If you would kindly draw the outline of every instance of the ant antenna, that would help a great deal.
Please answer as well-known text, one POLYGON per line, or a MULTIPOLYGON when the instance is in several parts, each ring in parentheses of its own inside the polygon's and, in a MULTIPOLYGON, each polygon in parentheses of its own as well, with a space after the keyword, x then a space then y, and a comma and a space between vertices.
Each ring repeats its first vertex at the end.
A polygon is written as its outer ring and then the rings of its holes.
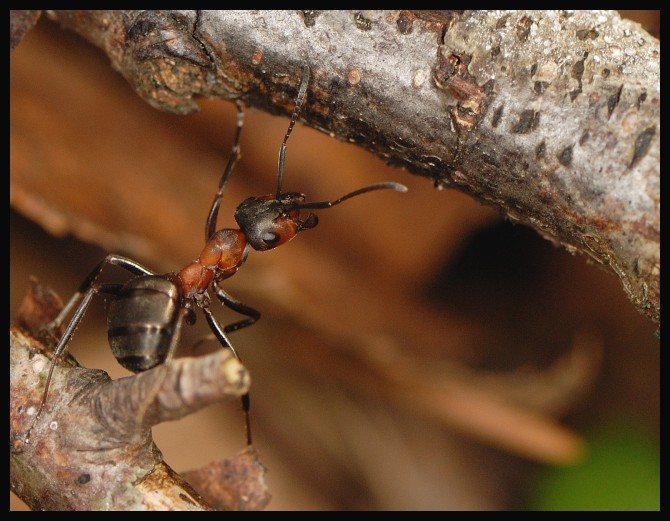
POLYGON ((281 192, 287 142, 290 135, 296 122, 304 100, 308 85, 310 76, 310 69, 308 65, 304 65, 303 75, 291 120, 280 149, 278 164, 278 181, 276 195, 276 199, 280 199, 281 192))
MULTIPOLYGON (((296 122, 305 99, 307 89, 310 77, 310 69, 308 65, 304 65, 303 74, 292 116, 286 133, 279 152, 278 167, 278 180, 275 198, 277 200, 281 199, 281 194, 287 142, 296 122)), ((293 203, 286 206, 287 210, 298 209, 322 209, 329 208, 342 202, 345 200, 367 192, 383 189, 391 189, 400 192, 407 192, 407 187, 401 184, 392 182, 387 182, 369 186, 362 188, 341 197, 334 201, 329 201, 306 203, 293 203)))
POLYGON ((391 182, 387 182, 368 186, 359 189, 345 195, 333 201, 297 203, 290 204, 286 206, 287 212, 296 209, 325 209, 336 205, 350 198, 372 191, 384 189, 391 189, 400 192, 406 192, 408 191, 407 187, 399 183, 391 182))

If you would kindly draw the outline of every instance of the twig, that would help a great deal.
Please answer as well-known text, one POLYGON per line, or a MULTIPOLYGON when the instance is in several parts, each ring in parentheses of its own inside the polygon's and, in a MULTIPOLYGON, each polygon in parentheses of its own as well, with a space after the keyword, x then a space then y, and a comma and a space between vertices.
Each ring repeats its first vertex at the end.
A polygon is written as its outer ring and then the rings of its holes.
MULTIPOLYGON (((207 356, 174 360, 134 376, 113 381, 102 371, 82 368, 70 357, 55 369, 45 409, 37 417, 44 381, 53 355, 51 347, 15 326, 10 327, 10 482, 13 491, 35 510, 212 510, 211 506, 183 479, 166 464, 151 437, 151 427, 161 422, 181 418, 217 401, 239 397, 249 389, 249 374, 229 352, 222 350, 207 356)), ((244 467, 245 471, 229 475, 231 503, 214 498, 219 508, 240 509, 263 508, 269 499, 263 483, 263 468, 251 446, 226 464, 244 467), (244 490, 245 501, 240 499, 240 490, 244 490)), ((20 324, 36 323, 33 316, 45 317, 54 309, 48 290, 38 287, 28 298, 29 304, 22 306, 20 324), (48 309, 40 311, 40 302, 46 302, 48 309)))

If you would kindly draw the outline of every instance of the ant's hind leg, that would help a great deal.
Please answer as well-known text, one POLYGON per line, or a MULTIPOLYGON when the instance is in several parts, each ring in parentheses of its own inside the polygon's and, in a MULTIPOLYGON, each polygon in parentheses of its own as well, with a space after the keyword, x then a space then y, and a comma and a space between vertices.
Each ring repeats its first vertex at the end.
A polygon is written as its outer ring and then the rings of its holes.
MULTIPOLYGON (((51 381, 55 367, 62 358, 66 350, 68 343, 86 312, 94 295, 98 293, 116 294, 122 286, 119 284, 93 284, 81 296, 81 302, 76 309, 73 316, 54 349, 54 353, 46 380, 44 389, 38 411, 34 421, 36 422, 45 407, 47 399, 51 381)), ((67 304, 71 305, 74 298, 67 304)))
POLYGON ((133 260, 119 255, 111 254, 108 255, 94 267, 81 284, 77 292, 73 295, 54 320, 47 324, 45 329, 50 332, 57 331, 61 326, 66 318, 75 308, 93 285, 104 268, 107 264, 111 264, 119 266, 136 275, 154 275, 152 271, 133 260))
POLYGON ((55 319, 45 326, 46 331, 52 335, 60 329, 67 316, 72 313, 72 317, 60 338, 54 350, 54 356, 49 369, 39 409, 35 419, 36 421, 45 406, 51 381, 55 367, 62 358, 70 340, 86 312, 94 295, 98 293, 116 295, 122 286, 121 284, 96 284, 95 282, 106 265, 111 264, 119 266, 136 275, 153 275, 152 271, 133 260, 119 255, 110 254, 97 264, 84 280, 77 291, 63 308, 55 319))

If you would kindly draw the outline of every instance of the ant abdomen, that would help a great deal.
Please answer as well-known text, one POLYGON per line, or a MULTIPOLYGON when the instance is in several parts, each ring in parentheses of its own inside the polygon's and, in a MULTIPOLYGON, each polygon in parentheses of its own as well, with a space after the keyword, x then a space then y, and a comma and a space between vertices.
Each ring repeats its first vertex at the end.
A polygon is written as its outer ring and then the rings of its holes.
POLYGON ((113 354, 122 367, 136 373, 148 370, 164 362, 169 354, 176 339, 175 331, 180 315, 180 295, 178 287, 164 276, 149 275, 132 279, 125 284, 110 303, 108 314, 108 339, 113 354))

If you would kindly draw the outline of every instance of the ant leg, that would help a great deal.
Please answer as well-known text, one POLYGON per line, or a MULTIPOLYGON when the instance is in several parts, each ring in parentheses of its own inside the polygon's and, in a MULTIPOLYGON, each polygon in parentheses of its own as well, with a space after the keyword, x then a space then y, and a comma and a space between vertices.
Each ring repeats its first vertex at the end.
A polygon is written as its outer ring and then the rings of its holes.
MULTIPOLYGON (((239 313, 247 316, 248 318, 228 325, 223 328, 218 323, 211 313, 209 309, 205 307, 206 317, 210 327, 217 337, 222 345, 229 348, 237 359, 241 359, 225 334, 230 333, 251 325, 257 321, 260 317, 260 312, 253 308, 242 303, 228 294, 214 281, 212 286, 218 299, 227 307, 239 313)), ((247 443, 250 447, 252 440, 250 422, 250 396, 247 392, 242 398, 242 406, 245 413, 246 423, 247 443)))
POLYGON ((173 331, 171 341, 166 354, 165 358, 165 362, 171 360, 175 353, 178 345, 181 333, 181 329, 185 320, 188 322, 189 319, 187 317, 192 313, 192 309, 182 307, 179 311, 179 315, 176 320, 173 331))
POLYGON ((48 331, 52 331, 58 329, 66 318, 78 304, 90 287, 94 284, 105 265, 110 264, 119 266, 136 275, 155 275, 152 271, 133 260, 119 255, 110 254, 97 264, 81 284, 77 292, 73 295, 54 320, 45 326, 48 331))
POLYGON ((211 207, 206 223, 205 238, 206 243, 216 231, 216 226, 220 204, 225 186, 231 174, 236 163, 240 156, 240 136, 244 121, 244 108, 241 101, 236 100, 237 113, 237 126, 230 158, 219 183, 219 187, 211 207))
POLYGON ((35 419, 38 419, 45 406, 49 388, 55 366, 62 357, 71 338, 83 317, 94 295, 100 293, 117 294, 122 284, 94 284, 105 266, 111 264, 119 266, 136 275, 154 275, 152 271, 133 260, 119 255, 110 254, 100 261, 83 281, 78 290, 71 298, 55 319, 46 326, 47 331, 51 332, 59 328, 67 316, 74 310, 74 313, 66 329, 54 349, 54 355, 46 381, 39 409, 35 419))
POLYGON ((90 286, 86 291, 81 302, 77 308, 72 318, 54 350, 54 356, 47 376, 43 393, 39 408, 34 421, 37 421, 45 406, 51 381, 55 367, 62 358, 68 343, 83 317, 94 295, 98 293, 117 294, 122 285, 120 284, 96 284, 90 286))
POLYGON ((227 307, 243 315, 246 315, 248 318, 233 323, 226 326, 224 329, 227 334, 252 325, 260 318, 260 312, 254 308, 253 308, 242 303, 230 295, 221 288, 216 281, 212 285, 218 299, 227 307))
MULTIPOLYGON (((228 338, 225 330, 218 322, 208 307, 202 307, 203 311, 210 328, 222 346, 230 350, 237 360, 241 361, 237 352, 228 338)), ((249 393, 245 393, 241 398, 242 407, 245 414, 245 418, 247 445, 252 446, 252 439, 250 419, 250 398, 249 393)))
POLYGON ((303 76, 301 80, 297 97, 292 116, 286 133, 279 152, 278 165, 277 184, 276 199, 280 199, 283 179, 283 173, 285 162, 285 158, 287 143, 294 126, 297 120, 304 101, 310 77, 310 67, 305 63, 303 70, 303 76))

